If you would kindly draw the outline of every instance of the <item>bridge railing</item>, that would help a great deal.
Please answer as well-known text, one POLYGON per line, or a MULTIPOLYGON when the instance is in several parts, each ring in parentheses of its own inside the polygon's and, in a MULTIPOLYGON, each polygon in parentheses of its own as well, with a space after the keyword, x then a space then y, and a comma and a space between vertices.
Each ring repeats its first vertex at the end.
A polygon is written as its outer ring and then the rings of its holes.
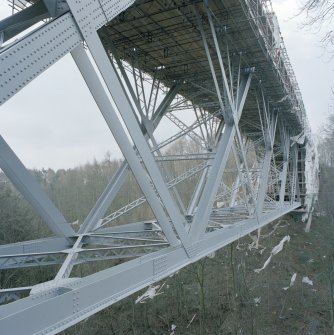
POLYGON ((280 33, 278 22, 270 0, 243 0, 242 2, 244 11, 250 20, 251 25, 254 31, 256 31, 264 53, 274 66, 278 77, 286 94, 283 100, 289 100, 291 104, 291 112, 296 113, 302 127, 308 127, 306 113, 298 83, 289 58, 286 49, 283 39, 280 33))

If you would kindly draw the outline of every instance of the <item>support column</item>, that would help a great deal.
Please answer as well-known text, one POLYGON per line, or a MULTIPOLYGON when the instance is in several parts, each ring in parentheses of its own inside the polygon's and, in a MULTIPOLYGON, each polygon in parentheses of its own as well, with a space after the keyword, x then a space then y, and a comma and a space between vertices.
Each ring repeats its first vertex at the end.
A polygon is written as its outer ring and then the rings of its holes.
POLYGON ((212 209, 215 198, 219 185, 218 181, 222 178, 233 142, 236 130, 234 125, 226 125, 223 135, 219 143, 214 161, 211 167, 209 176, 203 190, 198 206, 198 208, 191 226, 189 233, 189 240, 190 244, 198 242, 205 232, 212 209))
POLYGON ((281 177, 281 184, 280 188, 279 199, 280 207, 284 207, 284 200, 286 188, 287 174, 289 164, 290 144, 290 139, 286 129, 285 129, 282 124, 281 129, 282 134, 281 138, 283 155, 283 167, 281 177))
POLYGON ((234 207, 235 206, 235 202, 238 190, 241 184, 243 192, 245 198, 245 202, 250 217, 254 216, 255 211, 256 211, 255 207, 256 200, 255 202, 255 197, 253 192, 252 185, 249 185, 249 182, 247 183, 244 182, 243 169, 245 168, 245 164, 244 161, 241 162, 236 148, 234 144, 233 149, 233 151, 235 162, 237 166, 238 173, 237 175, 237 179, 234 184, 235 185, 239 185, 233 191, 231 195, 230 207, 234 207))
POLYGON ((292 167, 292 171, 291 190, 291 200, 290 198, 291 203, 295 202, 296 201, 296 197, 298 193, 298 148, 298 144, 296 143, 294 143, 292 147, 292 161, 291 159, 292 167))
MULTIPOLYGON (((179 243, 177 238, 163 209, 152 185, 141 165, 140 159, 137 155, 135 150, 129 140, 117 115, 117 114, 112 105, 87 54, 83 47, 79 46, 72 53, 77 65, 83 76, 83 77, 108 125, 134 174, 139 185, 143 192, 170 244, 175 245, 179 243)), ((98 50, 104 53, 104 55, 111 68, 111 66, 103 48, 102 44, 98 50)), ((180 237, 185 233, 179 229, 178 233, 180 237)), ((133 116, 132 122, 136 122, 134 115, 133 116)), ((126 100, 126 99, 123 95, 123 99, 126 100)), ((178 223, 181 224, 182 220, 178 223)), ((97 34, 95 37, 98 38, 97 34)))
POLYGON ((283 162, 283 166, 281 178, 281 182, 279 198, 280 207, 283 207, 284 205, 285 192, 287 176, 288 167, 289 163, 288 160, 283 162))
MULTIPOLYGON (((154 113, 150 119, 149 117, 146 102, 144 103, 146 110, 146 117, 143 111, 141 105, 138 92, 137 83, 135 83, 136 87, 137 95, 135 93, 125 70, 121 61, 119 57, 116 49, 110 41, 111 48, 115 54, 114 56, 115 58, 124 80, 128 91, 137 108, 140 113, 141 117, 141 127, 146 139, 151 139, 153 147, 157 148, 158 145, 153 134, 160 121, 162 117, 166 112, 170 104, 176 95, 180 87, 181 83, 180 81, 175 84, 172 87, 161 103, 156 112, 156 114, 154 113), (159 122, 154 122, 156 120, 159 122)), ((172 189, 174 193, 175 197, 180 209, 185 213, 185 208, 177 190, 174 186, 172 189)), ((123 93, 128 97, 128 101, 130 101, 128 94, 123 87, 123 93)), ((156 151, 160 157, 161 153, 158 148, 156 151)), ((142 86, 143 84, 142 78, 139 79, 142 86)), ((164 174, 168 176, 168 172, 164 170, 164 174)), ((146 93, 142 92, 144 100, 145 100, 145 94, 146 93)), ((113 67, 115 74, 118 71, 113 67)), ((119 75, 118 80, 120 81, 119 75)), ((153 87, 151 91, 152 93, 153 87)))
MULTIPOLYGON (((202 237, 205 232, 207 224, 209 219, 216 194, 219 186, 219 182, 222 178, 225 168, 233 143, 237 131, 238 123, 231 124, 226 124, 223 131, 222 136, 217 146, 216 155, 211 168, 198 205, 198 209, 195 216, 189 232, 189 239, 190 243, 195 243, 202 237)), ((237 122, 239 122, 249 88, 252 75, 250 73, 243 78, 241 85, 244 89, 241 93, 242 98, 241 98, 239 107, 237 105, 238 115, 237 122)), ((220 134, 216 135, 220 137, 220 134)))
MULTIPOLYGON (((232 123, 236 124, 236 138, 240 148, 242 162, 244 166, 248 187, 253 202, 255 202, 255 197, 248 166, 246 154, 238 124, 246 97, 243 93, 249 89, 250 82, 242 80, 240 82, 240 65, 239 63, 238 80, 238 88, 235 96, 231 95, 232 87, 229 86, 219 45, 216 33, 208 3, 206 3, 205 7, 210 26, 212 37, 213 37, 214 45, 218 60, 223 80, 224 88, 224 93, 227 99, 226 107, 227 111, 224 116, 226 123, 232 123)), ((216 88, 218 99, 222 108, 224 109, 221 96, 213 66, 205 35, 198 13, 196 10, 197 19, 207 57, 209 62, 212 75, 216 88)), ((254 69, 250 69, 251 73, 254 69)), ((255 213, 258 217, 258 212, 255 213)))
POLYGON ((270 170, 272 156, 277 122, 277 115, 272 115, 270 119, 268 118, 267 128, 264 135, 265 147, 265 155, 260 180, 260 184, 258 192, 256 210, 257 208, 258 215, 262 215, 265 199, 266 192, 268 187, 268 182, 270 170))
POLYGON ((257 201, 257 206, 256 204, 257 211, 260 216, 262 215, 263 207, 264 207, 265 197, 268 186, 268 180, 270 171, 270 167, 272 155, 272 148, 268 149, 266 149, 264 161, 262 166, 262 170, 260 180, 260 184, 258 192, 257 201))
POLYGON ((204 186, 205 180, 208 173, 209 167, 208 167, 204 169, 198 182, 196 186, 196 188, 193 194, 190 202, 188 208, 187 212, 187 216, 192 216, 194 213, 194 211, 201 193, 204 186))
MULTIPOLYGON (((118 193, 121 187, 124 183, 128 174, 129 170, 129 166, 127 162, 124 162, 118 170, 86 218, 83 224, 80 228, 79 233, 85 233, 95 229, 99 224, 99 222, 102 218, 105 213, 112 203, 115 197, 118 193)), ((156 129, 171 103, 175 97, 180 87, 180 82, 171 87, 171 88, 158 107, 155 113, 152 118, 153 126, 153 130, 156 129)), ((143 130, 146 137, 148 136, 146 130, 144 128, 143 130)))
MULTIPOLYGON (((124 92, 121 84, 117 79, 117 75, 111 64, 100 40, 96 32, 95 31, 85 37, 86 42, 104 80, 108 89, 114 100, 130 135, 137 148, 138 152, 142 158, 147 171, 156 190, 181 240, 185 235, 185 226, 184 228, 185 219, 180 212, 170 194, 166 186, 160 171, 156 163, 149 147, 142 133, 135 117, 135 113, 124 92)), ((137 169, 132 169, 135 176, 140 173, 137 169)), ((124 149, 122 154, 125 154, 124 149)))
POLYGON ((129 166, 127 162, 123 162, 97 201, 94 206, 91 210, 81 226, 79 230, 79 234, 84 234, 93 230, 98 226, 100 221, 112 203, 126 179, 128 175, 129 170, 129 166))

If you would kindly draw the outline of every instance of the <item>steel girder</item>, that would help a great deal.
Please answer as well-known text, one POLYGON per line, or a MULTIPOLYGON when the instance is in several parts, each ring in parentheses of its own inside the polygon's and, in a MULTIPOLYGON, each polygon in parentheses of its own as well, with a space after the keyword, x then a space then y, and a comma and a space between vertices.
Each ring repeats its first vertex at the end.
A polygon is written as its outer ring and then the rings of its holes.
POLYGON ((2 42, 44 17, 52 19, 10 44, 4 44, 0 50, 1 78, 0 104, 4 103, 35 78, 67 53, 71 54, 124 156, 124 162, 115 174, 78 230, 74 230, 4 140, 0 136, 0 167, 10 181, 27 200, 56 236, 0 246, 0 270, 48 267, 54 279, 41 284, 19 287, 5 287, 0 290, 0 327, 5 333, 22 334, 55 334, 148 285, 163 278, 241 237, 269 223, 301 205, 301 183, 299 179, 298 145, 289 138, 303 127, 304 110, 297 86, 293 86, 294 76, 286 67, 286 59, 276 54, 269 12, 260 1, 256 6, 250 1, 175 1, 167 5, 159 1, 73 0, 39 2, 0 22, 2 42), (131 171, 144 195, 115 210, 109 210, 131 171), (117 220, 147 202, 154 215, 141 222, 117 224, 117 220), (84 263, 110 262, 107 268, 79 278, 72 269, 84 263), (196 149, 186 153, 167 152, 171 145, 186 136, 196 149), (175 127, 168 139, 158 140, 160 123, 167 120, 175 127), (234 15, 227 27, 222 15, 225 10, 234 15), (187 113, 192 116, 192 122, 186 121, 182 116, 187 113), (260 22, 248 18, 260 16, 265 18, 260 22), (262 33, 266 24, 270 36, 262 33), (178 165, 183 168, 178 171, 172 170, 178 165), (136 28, 136 20, 142 25, 136 28))

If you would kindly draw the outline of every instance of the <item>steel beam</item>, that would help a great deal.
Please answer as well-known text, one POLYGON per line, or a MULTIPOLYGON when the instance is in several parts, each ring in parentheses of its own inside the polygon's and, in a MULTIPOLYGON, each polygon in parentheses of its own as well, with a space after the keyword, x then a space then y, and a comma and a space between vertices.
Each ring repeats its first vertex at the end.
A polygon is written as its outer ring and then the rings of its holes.
POLYGON ((290 139, 286 129, 281 124, 281 141, 283 156, 283 166, 281 176, 281 180, 279 198, 280 206, 282 207, 284 203, 285 199, 284 200, 285 196, 287 179, 289 163, 290 153, 290 139))
MULTIPOLYGON (((225 124, 225 127, 222 133, 222 137, 218 143, 216 151, 216 155, 211 167, 209 176, 205 185, 198 205, 198 209, 191 226, 189 233, 189 239, 191 243, 194 243, 200 239, 205 232, 211 210, 219 185, 216 181, 221 180, 223 175, 230 151, 232 147, 238 124, 249 88, 252 75, 248 74, 243 80, 241 85, 243 88, 241 95, 240 105, 236 107, 237 113, 237 123, 225 124)), ((220 137, 220 134, 216 135, 220 137)))
MULTIPOLYGON (((113 107, 97 75, 93 66, 90 62, 85 50, 80 46, 74 50, 72 54, 81 73, 97 104, 108 125, 124 155, 136 178, 138 183, 147 199, 169 242, 174 245, 179 243, 159 201, 156 196, 150 181, 143 170, 139 159, 123 128, 113 107)), ((103 52, 105 57, 107 57, 103 48, 102 48, 101 52, 103 52)), ((94 38, 98 38, 97 34, 94 38)))
POLYGON ((51 17, 43 1, 40 1, 22 10, 7 18, 0 21, 0 35, 2 35, 2 41, 3 43, 35 24, 44 19, 51 17))
POLYGON ((52 232, 59 236, 62 236, 68 238, 74 235, 74 231, 61 213, 51 201, 19 159, 0 135, 0 167, 19 192, 21 193, 48 226, 52 232))
MULTIPOLYGON (((134 115, 133 107, 129 102, 118 80, 115 71, 112 66, 97 34, 93 32, 85 37, 87 44, 110 92, 117 106, 126 125, 130 135, 139 153, 143 159, 146 169, 157 192, 162 201, 165 208, 175 228, 180 239, 184 239, 185 234, 184 221, 185 221, 166 187, 162 176, 147 144, 134 115)), ((138 165, 137 168, 132 170, 140 185, 140 173, 143 169, 138 165)), ((76 7, 74 2, 70 1, 69 5, 73 12, 76 7)), ((124 156, 129 156, 131 151, 122 149, 124 156)), ((88 84, 89 77, 84 78, 88 84)), ((117 137, 114 130, 114 136, 117 142, 117 137)), ((153 213, 155 210, 155 206, 152 206, 153 213)), ((117 118, 120 128, 121 124, 117 118)), ((118 143, 121 148, 121 142, 118 142, 118 143)), ((147 192, 144 196, 148 197, 147 192)), ((120 132, 121 128, 116 131, 120 132)), ((81 68, 82 72, 85 69, 81 68)))
MULTIPOLYGON (((0 43, 43 17, 50 15, 53 19, 10 44, 0 49, 0 105, 67 53, 71 53, 107 124, 123 153, 125 160, 102 194, 76 234, 33 179, 6 143, 0 137, 0 167, 58 237, 0 246, 0 270, 48 265, 55 269, 55 279, 35 286, 0 290, 0 301, 7 302, 25 295, 29 296, 0 307, 0 327, 5 334, 55 334, 140 289, 167 276, 280 217, 299 206, 298 159, 298 144, 292 145, 290 156, 288 129, 290 122, 300 131, 305 126, 302 102, 298 95, 298 86, 292 87, 294 77, 288 66, 273 59, 272 37, 260 33, 256 43, 252 40, 243 43, 222 26, 221 11, 232 5, 227 1, 186 2, 184 6, 173 5, 165 8, 161 1, 109 0, 43 0, 0 23, 0 43), (103 218, 122 186, 131 168, 144 196, 103 218), (155 216, 153 220, 105 228, 115 218, 126 213, 147 200, 155 216), (187 135, 204 149, 200 154, 164 156, 160 149, 187 135), (70 278, 72 266, 84 263, 118 259, 127 261, 83 278, 70 278), (255 85, 260 89, 276 87, 262 95, 263 101, 273 101, 283 135, 280 151, 275 131, 277 122, 266 109, 268 104, 263 104, 264 116, 254 113, 258 104, 255 85), (170 192, 175 185, 202 171, 186 212, 177 192, 170 192), (175 178, 170 178, 161 162, 186 159, 203 161, 175 178), (182 130, 161 143, 157 143, 155 129, 165 116, 182 130), (175 111, 190 112, 195 112, 196 122, 189 126, 169 112, 175 111), (136 27, 130 19, 123 27, 129 10, 141 22, 146 22, 138 39, 136 27), (162 9, 164 25, 151 16, 149 3, 162 9), (255 152, 259 162, 264 151, 264 162, 261 173, 255 164, 250 170, 248 161, 255 152), (225 168, 233 147, 236 171, 225 168), (232 187, 223 173, 238 173, 236 182, 232 187), (159 91, 168 87, 169 91, 156 109, 159 91), (254 61, 258 65, 254 87, 250 90, 254 61), (132 87, 127 74, 131 70, 137 87, 132 87), (176 26, 173 22, 176 11, 183 19, 176 26), (151 24, 158 27, 156 36, 150 35, 151 24), (225 202, 222 208, 212 208, 217 200, 225 202), (170 53, 164 49, 175 44, 177 52, 170 53), (246 201, 245 206, 234 202, 238 196, 246 201), (242 115, 248 94, 253 96, 247 100, 246 115, 242 115), (285 191, 290 195, 290 202, 284 201, 285 191), (257 60, 248 57, 263 52, 257 60), (224 40, 219 40, 219 32, 224 32, 224 40), (153 86, 146 90, 146 79, 153 86), (159 47, 164 58, 158 59, 159 47), (241 185, 245 194, 238 194, 241 185), (266 190, 273 189, 273 198, 266 190), (233 46, 233 55, 229 48, 230 41, 233 46), (103 38, 103 45, 98 35, 97 30, 103 38)), ((256 37, 265 21, 247 20, 265 14, 262 4, 259 12, 249 1, 241 0, 232 15, 239 15, 238 24, 230 20, 234 32, 247 29, 256 37)))
POLYGON ((236 134, 235 126, 226 125, 221 139, 218 145, 214 161, 211 166, 209 174, 198 204, 198 208, 189 231, 189 238, 190 244, 196 243, 201 238, 205 232, 211 210, 219 185, 220 184, 216 182, 222 178, 228 158, 234 140, 235 132, 236 134))
POLYGON ((3 245, 0 246, 0 256, 14 254, 22 254, 39 252, 58 251, 69 248, 73 245, 74 241, 69 241, 61 237, 51 237, 42 239, 27 241, 15 243, 3 245))
MULTIPOLYGON (((111 205, 118 192, 128 176, 129 166, 127 162, 123 162, 121 166, 113 177, 87 217, 80 228, 78 233, 85 233, 92 230, 101 225, 101 219, 105 214, 107 210, 111 205)), ((180 85, 178 83, 170 89, 158 108, 159 112, 156 116, 153 116, 154 125, 153 128, 156 128, 159 124, 163 115, 176 95, 180 85)), ((156 158, 157 160, 161 159, 156 158)), ((165 159, 163 158, 161 160, 165 159)))
POLYGON ((163 279, 183 267, 197 260, 269 223, 294 209, 298 207, 301 203, 295 203, 262 216, 260 224, 256 219, 248 219, 226 229, 217 230, 206 235, 197 245, 197 255, 190 259, 182 247, 170 247, 122 264, 115 268, 111 268, 69 283, 64 282, 56 291, 55 288, 46 289, 29 297, 21 299, 6 306, 0 306, 0 323, 3 330, 7 330, 16 335, 39 334, 55 334, 61 331, 141 289, 153 282, 163 279))
MULTIPOLYGON (((117 218, 132 210, 137 207, 146 202, 145 196, 138 198, 112 213, 103 218, 95 228, 96 229, 101 227, 111 222, 117 218)), ((205 162, 198 164, 187 171, 171 180, 166 183, 167 188, 170 189, 174 187, 181 182, 195 175, 203 170, 207 168, 208 164, 205 162)))
POLYGON ((115 198, 117 194, 127 178, 129 166, 125 161, 122 164, 110 181, 105 189, 88 215, 79 229, 79 233, 83 234, 95 229, 96 227, 100 225, 101 220, 115 198))

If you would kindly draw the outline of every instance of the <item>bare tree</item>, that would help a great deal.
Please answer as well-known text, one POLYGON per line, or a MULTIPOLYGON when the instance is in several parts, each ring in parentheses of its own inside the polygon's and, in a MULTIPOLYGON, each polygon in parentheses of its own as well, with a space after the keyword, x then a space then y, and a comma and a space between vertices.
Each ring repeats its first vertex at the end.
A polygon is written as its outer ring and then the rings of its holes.
POLYGON ((334 16, 334 4, 333 0, 304 0, 304 3, 301 8, 301 12, 306 13, 307 17, 305 24, 306 27, 311 27, 319 30, 323 28, 325 32, 321 40, 325 47, 329 48, 330 52, 333 53, 334 51, 330 48, 334 47, 334 30, 332 24, 334 16))

